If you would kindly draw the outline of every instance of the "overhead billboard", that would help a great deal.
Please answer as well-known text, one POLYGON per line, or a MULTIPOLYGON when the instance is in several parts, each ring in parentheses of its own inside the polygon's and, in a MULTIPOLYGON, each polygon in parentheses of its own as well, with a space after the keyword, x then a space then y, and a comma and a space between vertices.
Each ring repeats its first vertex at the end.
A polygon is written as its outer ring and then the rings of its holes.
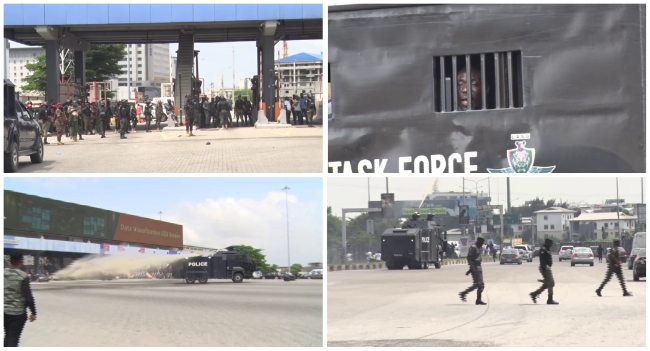
POLYGON ((99 239, 173 247, 183 247, 183 226, 176 224, 82 205, 6 190, 4 190, 4 231, 30 232, 77 237, 88 239, 99 239))
MULTIPOLYGON (((393 209, 395 218, 407 218, 411 217, 413 213, 417 212, 422 216, 430 214, 442 217, 455 216, 459 216, 458 200, 453 199, 449 200, 443 199, 438 199, 434 200, 425 200, 423 203, 422 200, 404 201, 393 201, 393 209)), ((476 216, 476 198, 466 199, 464 204, 469 206, 469 216, 476 216)), ((369 208, 385 208, 383 201, 369 201, 369 208)), ((463 205, 462 199, 460 204, 463 205)))

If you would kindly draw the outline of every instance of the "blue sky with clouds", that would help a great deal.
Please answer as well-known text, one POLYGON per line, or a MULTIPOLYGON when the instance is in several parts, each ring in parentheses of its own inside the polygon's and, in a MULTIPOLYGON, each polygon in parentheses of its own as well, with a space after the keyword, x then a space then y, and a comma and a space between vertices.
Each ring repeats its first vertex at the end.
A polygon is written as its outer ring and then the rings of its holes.
POLYGON ((264 248, 269 262, 284 266, 287 260, 286 213, 285 193, 280 189, 289 185, 289 214, 291 249, 291 263, 323 262, 322 253, 323 231, 322 178, 288 177, 263 178, 259 177, 216 178, 152 177, 122 178, 110 177, 99 178, 27 177, 20 178, 12 177, 3 179, 5 189, 151 218, 159 219, 159 211, 163 211, 162 220, 184 225, 184 243, 192 245, 221 248, 231 245, 244 244, 264 248))

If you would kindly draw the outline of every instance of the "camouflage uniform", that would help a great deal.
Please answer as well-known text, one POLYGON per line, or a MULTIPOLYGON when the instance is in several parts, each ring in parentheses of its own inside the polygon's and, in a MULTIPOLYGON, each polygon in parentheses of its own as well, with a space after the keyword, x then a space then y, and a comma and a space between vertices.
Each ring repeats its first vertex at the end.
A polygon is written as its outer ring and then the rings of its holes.
POLYGON ((138 120, 135 105, 131 105, 130 115, 132 122, 132 128, 134 133, 137 132, 136 129, 138 120))
POLYGON ((163 113, 162 103, 163 102, 159 101, 155 108, 156 118, 156 127, 159 132, 161 129, 161 124, 163 113))
POLYGON ((481 299, 481 296, 484 289, 484 285, 481 264, 482 260, 480 251, 476 245, 472 245, 469 249, 467 257, 468 263, 470 267, 473 281, 473 285, 464 291, 460 293, 461 299, 464 301, 467 294, 476 289, 477 289, 477 297, 476 304, 484 304, 481 299))
POLYGON ((94 102, 91 106, 90 121, 89 120, 90 125, 90 129, 91 135, 94 135, 96 130, 97 123, 99 120, 99 111, 97 106, 94 102))
POLYGON ((308 126, 311 127, 313 126, 312 123, 313 118, 316 113, 316 105, 314 99, 311 97, 309 97, 307 103, 308 108, 307 115, 308 126))
POLYGON ((125 134, 126 134, 128 125, 129 125, 129 120, 130 110, 126 101, 123 101, 120 107, 119 108, 119 118, 121 119, 120 124, 120 138, 123 139, 127 138, 125 134))
POLYGON ((78 142, 77 138, 80 132, 79 127, 79 108, 76 106, 71 106, 70 108, 69 106, 70 128, 70 136, 73 140, 74 142, 78 142))
POLYGON ((36 317, 36 310, 31 290, 27 273, 19 269, 11 268, 5 268, 4 273, 4 307, 5 321, 4 326, 5 332, 4 347, 14 347, 18 346, 21 333, 27 320, 26 307, 30 309, 32 315, 36 317))
POLYGON ((622 270, 620 259, 620 255, 618 249, 619 244, 620 246, 620 241, 615 241, 614 246, 611 250, 609 257, 608 267, 605 278, 599 287, 596 291, 597 295, 601 297, 601 292, 604 287, 611 279, 613 274, 616 274, 617 277, 623 290, 623 296, 631 296, 631 294, 627 291, 623 275, 622 270))
POLYGON ((146 125, 146 131, 148 132, 150 131, 150 127, 152 116, 152 114, 150 102, 147 102, 147 103, 144 110, 146 125))

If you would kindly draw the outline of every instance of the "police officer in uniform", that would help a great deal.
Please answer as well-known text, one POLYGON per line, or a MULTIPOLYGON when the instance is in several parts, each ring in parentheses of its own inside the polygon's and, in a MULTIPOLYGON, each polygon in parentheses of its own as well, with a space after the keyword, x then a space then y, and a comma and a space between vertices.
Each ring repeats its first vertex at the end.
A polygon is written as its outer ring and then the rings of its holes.
POLYGON ((98 111, 100 123, 100 132, 101 138, 105 138, 105 132, 109 123, 110 115, 108 114, 108 110, 109 110, 107 106, 105 106, 104 101, 100 101, 98 111))
POLYGON ((194 106, 195 104, 193 99, 189 99, 186 105, 185 104, 186 116, 186 134, 189 138, 189 136, 194 136, 193 133, 193 128, 195 120, 195 108, 194 106))
MULTIPOLYGON (((105 124, 103 130, 105 131, 110 130, 110 120, 114 115, 113 109, 112 109, 111 105, 111 101, 108 97, 106 100, 105 112, 106 114, 105 124)), ((101 114, 101 110, 100 108, 100 112, 101 114)), ((117 126, 117 122, 116 120, 116 124, 117 126)))
POLYGON ((34 322, 37 316, 34 298, 32 292, 28 275, 22 270, 23 262, 23 255, 19 253, 12 253, 10 256, 10 268, 4 268, 4 328, 5 334, 4 343, 4 347, 17 347, 19 343, 20 337, 27 320, 34 322), (27 307, 31 313, 28 319, 26 311, 27 307))
POLYGON ((158 132, 160 132, 162 131, 161 127, 161 123, 163 116, 163 111, 162 100, 159 100, 157 104, 155 109, 156 117, 156 127, 158 132))
POLYGON ((69 109, 69 118, 70 130, 69 129, 70 138, 75 142, 79 141, 77 138, 80 134, 79 125, 79 119, 80 111, 78 105, 77 107, 77 102, 73 102, 69 109))
POLYGON ((151 132, 150 127, 151 122, 152 118, 152 112, 151 101, 147 100, 146 103, 144 111, 146 124, 146 132, 151 132))
POLYGON ((228 120, 229 116, 229 104, 223 96, 221 100, 218 105, 218 108, 220 112, 220 116, 222 127, 222 128, 227 129, 228 129, 230 124, 228 120))
POLYGON ((205 96, 203 97, 202 108, 202 119, 201 124, 202 128, 207 127, 210 125, 210 102, 209 102, 207 97, 205 96))
MULTIPOLYGON (((253 125, 252 120, 252 105, 250 101, 249 102, 246 96, 244 98, 244 116, 246 120, 246 123, 250 125, 251 126, 253 125)), ((287 123, 289 123, 288 118, 287 119, 287 123)))
POLYGON ((537 298, 544 290, 548 289, 548 295, 547 304, 560 304, 553 300, 553 295, 554 281, 551 269, 552 261, 551 248, 553 244, 553 240, 550 238, 546 238, 543 246, 540 250, 539 254, 540 264, 539 270, 543 277, 543 285, 537 290, 531 293, 530 294, 532 301, 536 303, 537 298))
POLYGON ((613 247, 610 252, 608 266, 605 278, 599 287, 596 291, 597 296, 602 296, 601 292, 605 286, 610 280, 615 273, 621 285, 623 292, 623 296, 632 296, 632 294, 627 291, 623 275, 622 270, 620 259, 620 254, 618 248, 620 245, 620 239, 613 239, 613 247))
POLYGON ((137 124, 138 120, 137 116, 137 112, 135 107, 135 103, 131 104, 130 112, 130 116, 132 123, 132 129, 134 133, 137 133, 137 124))
POLYGON ((127 138, 125 134, 126 134, 127 128, 129 124, 130 109, 128 103, 126 99, 123 99, 121 104, 119 108, 119 118, 121 119, 120 124, 121 125, 120 132, 120 139, 125 139, 127 138))
POLYGON ((464 291, 460 292, 459 295, 462 301, 466 303, 466 295, 477 288, 477 294, 476 305, 486 305, 486 303, 481 300, 481 296, 484 289, 484 285, 482 272, 481 261, 482 260, 481 256, 482 246, 485 240, 483 236, 478 236, 475 245, 470 246, 467 258, 469 264, 473 281, 473 285, 464 291))
POLYGON ((313 117, 315 116, 316 112, 316 107, 315 100, 312 94, 309 94, 308 97, 307 102, 307 106, 308 110, 307 111, 307 115, 308 127, 314 127, 312 123, 313 117))

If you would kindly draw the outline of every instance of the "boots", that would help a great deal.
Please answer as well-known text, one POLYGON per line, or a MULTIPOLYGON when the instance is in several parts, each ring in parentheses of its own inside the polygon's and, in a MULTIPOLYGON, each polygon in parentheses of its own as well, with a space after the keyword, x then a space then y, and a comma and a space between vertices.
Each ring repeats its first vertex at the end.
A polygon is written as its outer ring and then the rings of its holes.
POLYGON ((75 136, 72 137, 73 141, 76 142, 78 141, 77 138, 76 134, 75 136))
POLYGON ((50 144, 47 140, 46 138, 44 141, 44 144, 50 144))
POLYGON ((79 135, 79 140, 84 140, 82 136, 83 135, 79 135))
POLYGON ((553 301, 553 295, 551 294, 549 294, 547 302, 547 304, 551 304, 556 305, 560 303, 553 301))
POLYGON ((477 299, 475 304, 478 305, 486 305, 486 303, 481 300, 481 296, 482 294, 483 293, 479 292, 477 294, 477 299))
POLYGON ((632 296, 632 294, 630 292, 626 291, 624 291, 623 296, 632 296))
POLYGON ((538 294, 535 292, 533 292, 529 294, 533 302, 536 304, 536 302, 538 294))
POLYGON ((64 143, 60 141, 57 141, 57 145, 64 145, 64 143))
POLYGON ((597 296, 601 297, 602 296, 601 294, 602 288, 598 288, 595 292, 596 292, 597 296))
POLYGON ((464 292, 460 292, 459 294, 460 298, 463 302, 466 302, 466 293, 464 292))
POLYGON ((195 136, 192 132, 191 130, 189 136, 192 137, 190 136, 195 136))

